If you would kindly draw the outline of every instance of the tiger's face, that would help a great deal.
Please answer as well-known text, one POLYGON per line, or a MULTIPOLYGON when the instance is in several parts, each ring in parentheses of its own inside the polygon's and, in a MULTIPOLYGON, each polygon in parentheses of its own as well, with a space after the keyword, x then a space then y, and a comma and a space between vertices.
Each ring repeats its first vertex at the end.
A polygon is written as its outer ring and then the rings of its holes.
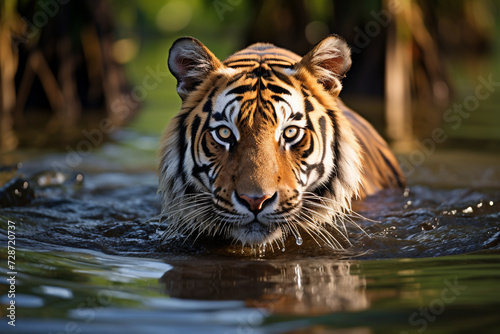
POLYGON ((257 244, 279 238, 283 235, 283 227, 288 222, 295 222, 301 214, 305 194, 326 182, 329 174, 333 171, 334 160, 325 158, 334 156, 333 147, 333 131, 326 131, 327 127, 333 130, 333 123, 327 112, 311 95, 305 88, 297 87, 290 81, 286 84, 278 78, 284 74, 282 69, 276 69, 277 76, 271 69, 261 65, 251 72, 236 70, 233 76, 221 80, 231 82, 212 97, 213 109, 206 115, 199 139, 196 143, 195 161, 207 169, 196 176, 206 190, 211 193, 214 213, 230 227, 231 237, 248 244, 257 244), (234 75, 241 77, 234 82, 234 75))
POLYGON ((351 198, 357 195, 361 177, 360 148, 349 123, 337 106, 336 99, 341 87, 339 80, 350 66, 349 50, 342 39, 332 36, 321 42, 302 59, 291 52, 266 44, 257 44, 237 53, 221 62, 200 42, 191 38, 180 39, 174 43, 169 56, 169 67, 178 81, 178 91, 183 101, 181 111, 166 130, 160 150, 161 162, 159 169, 160 189, 163 199, 163 210, 169 221, 167 236, 208 234, 217 237, 228 238, 246 245, 272 245, 274 241, 279 247, 290 234, 299 240, 304 232, 335 247, 339 246, 338 237, 332 231, 339 230, 335 220, 349 209, 351 198))

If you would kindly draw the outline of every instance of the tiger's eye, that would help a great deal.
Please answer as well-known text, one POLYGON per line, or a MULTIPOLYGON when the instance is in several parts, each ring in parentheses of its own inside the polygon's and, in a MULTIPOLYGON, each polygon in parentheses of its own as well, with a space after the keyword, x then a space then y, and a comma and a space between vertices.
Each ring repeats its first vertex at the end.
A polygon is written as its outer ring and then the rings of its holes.
POLYGON ((231 137, 232 133, 230 129, 226 127, 220 127, 218 130, 218 136, 222 139, 229 139, 231 137))
POLYGON ((283 135, 285 138, 286 139, 292 139, 297 136, 298 132, 299 131, 297 127, 293 126, 289 126, 291 127, 288 127, 284 130, 283 135))

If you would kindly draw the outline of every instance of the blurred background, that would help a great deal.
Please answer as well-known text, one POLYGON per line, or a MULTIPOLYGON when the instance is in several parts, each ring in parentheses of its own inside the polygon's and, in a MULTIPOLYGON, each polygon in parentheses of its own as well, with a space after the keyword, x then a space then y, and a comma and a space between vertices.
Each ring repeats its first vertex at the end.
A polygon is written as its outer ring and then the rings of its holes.
POLYGON ((345 79, 341 96, 347 104, 368 119, 399 152, 440 147, 470 147, 496 150, 500 141, 500 0, 362 0, 358 1, 304 0, 160 0, 3 0, 0 6, 0 106, 0 147, 2 152, 46 147, 75 150, 84 142, 93 146, 118 138, 117 134, 129 131, 156 140, 170 119, 180 108, 180 100, 175 91, 175 81, 168 71, 166 63, 169 48, 174 40, 185 35, 194 36, 205 44, 221 59, 256 41, 270 42, 303 55, 318 41, 332 33, 342 35, 352 47, 353 64, 345 79))
MULTIPOLYGON (((429 324, 429 333, 498 333, 500 212, 500 0, 16 0, 0 0, 0 246, 1 258, 11 263, 11 241, 17 241, 15 299, 21 333, 59 333, 71 329, 75 333, 161 333, 280 332, 309 333, 391 333, 422 332, 429 324), (344 37, 352 49, 353 64, 343 83, 342 100, 366 118, 387 138, 396 152, 409 186, 404 192, 382 192, 354 205, 345 220, 353 247, 338 253, 312 243, 286 245, 287 253, 254 251, 252 261, 242 261, 236 248, 213 252, 203 244, 161 238, 170 220, 160 219, 161 201, 157 193, 156 152, 161 133, 180 106, 175 80, 167 68, 168 51, 174 40, 187 35, 196 37, 222 59, 254 42, 270 42, 303 55, 317 42, 333 32, 344 37), (432 322, 414 316, 423 309, 432 310, 432 322), (449 288, 456 290, 456 297, 443 299, 449 288)), ((0 318, 4 318, 12 293, 11 272, 1 269, 0 298, 0 318)), ((0 333, 13 333, 7 323, 0 320, 0 333)))

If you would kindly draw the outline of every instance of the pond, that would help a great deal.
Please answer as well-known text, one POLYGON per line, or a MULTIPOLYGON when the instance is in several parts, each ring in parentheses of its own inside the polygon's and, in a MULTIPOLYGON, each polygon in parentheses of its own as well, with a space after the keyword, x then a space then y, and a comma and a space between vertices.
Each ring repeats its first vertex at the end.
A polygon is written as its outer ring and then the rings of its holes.
POLYGON ((159 221, 160 200, 156 193, 155 154, 156 138, 139 137, 131 133, 122 133, 120 140, 108 143, 76 162, 70 152, 18 152, 3 157, 8 165, 22 160, 22 165, 5 167, 0 171, 4 185, 0 199, 1 283, 0 297, 0 333, 405 333, 498 333, 500 328, 500 157, 495 153, 471 151, 439 151, 428 157, 409 177, 409 186, 404 192, 384 191, 353 206, 358 214, 347 227, 352 243, 344 252, 335 251, 306 241, 300 246, 293 240, 283 249, 261 252, 232 247, 212 250, 206 248, 203 242, 177 241, 162 246, 163 223, 159 221), (16 206, 6 205, 6 188, 16 186, 21 190, 8 200, 16 206))

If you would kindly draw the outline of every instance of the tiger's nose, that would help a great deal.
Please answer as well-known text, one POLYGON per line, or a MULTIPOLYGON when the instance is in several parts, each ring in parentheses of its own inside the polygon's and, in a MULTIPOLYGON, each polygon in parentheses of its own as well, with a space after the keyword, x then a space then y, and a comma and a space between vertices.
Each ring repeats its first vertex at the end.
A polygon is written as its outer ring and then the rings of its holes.
POLYGON ((240 199, 244 200, 248 205, 251 211, 258 211, 262 210, 262 209, 265 204, 265 202, 274 197, 276 193, 273 195, 266 194, 264 195, 259 197, 255 196, 249 196, 245 194, 239 195, 240 199))

